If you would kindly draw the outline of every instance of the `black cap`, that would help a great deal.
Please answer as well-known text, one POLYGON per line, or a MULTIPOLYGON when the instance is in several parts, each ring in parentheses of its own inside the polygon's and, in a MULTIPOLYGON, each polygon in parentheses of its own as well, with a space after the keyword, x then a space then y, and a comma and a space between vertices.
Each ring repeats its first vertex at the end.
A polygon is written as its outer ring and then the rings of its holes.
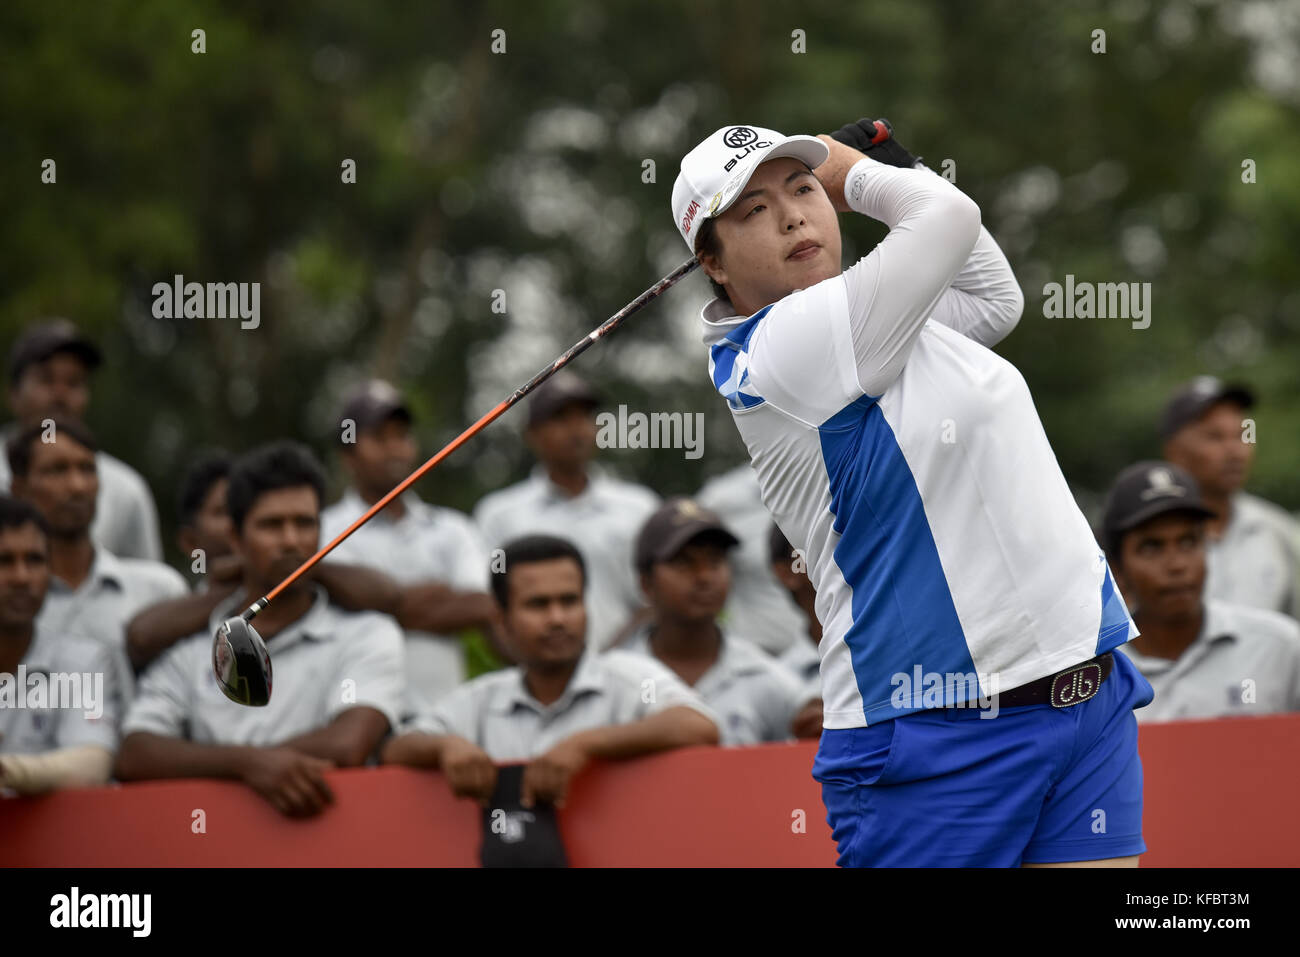
POLYGON ((1216 513, 1203 503, 1198 485, 1190 474, 1178 466, 1162 461, 1143 461, 1127 467, 1119 474, 1108 494, 1102 519, 1104 544, 1108 551, 1116 551, 1122 534, 1158 516, 1173 512, 1186 512, 1205 518, 1215 517, 1216 513))
POLYGON ((390 383, 376 379, 365 383, 349 394, 342 409, 341 418, 354 420, 358 431, 365 431, 380 425, 395 416, 410 423, 413 415, 401 395, 390 383))
POLYGON ((637 570, 646 571, 655 563, 669 560, 687 544, 698 536, 707 534, 729 548, 740 544, 739 540, 725 525, 717 514, 701 506, 692 499, 680 497, 669 500, 648 518, 639 533, 635 544, 634 559, 637 570))
POLYGON ((59 352, 70 352, 78 356, 91 371, 95 369, 102 363, 102 356, 96 345, 89 339, 82 335, 71 321, 66 319, 54 319, 29 326, 11 348, 9 359, 10 384, 17 383, 28 366, 44 361, 59 352))
POLYGON ((563 369, 554 374, 537 388, 530 400, 527 425, 531 427, 551 418, 567 406, 574 403, 579 403, 593 409, 599 405, 599 395, 582 379, 570 371, 563 369))
POLYGON ((1253 392, 1243 385, 1229 385, 1212 376, 1198 376, 1177 390, 1168 401, 1163 411, 1160 422, 1160 438, 1165 441, 1186 425, 1197 420, 1212 406, 1223 401, 1232 401, 1246 408, 1252 407, 1256 401, 1253 392))

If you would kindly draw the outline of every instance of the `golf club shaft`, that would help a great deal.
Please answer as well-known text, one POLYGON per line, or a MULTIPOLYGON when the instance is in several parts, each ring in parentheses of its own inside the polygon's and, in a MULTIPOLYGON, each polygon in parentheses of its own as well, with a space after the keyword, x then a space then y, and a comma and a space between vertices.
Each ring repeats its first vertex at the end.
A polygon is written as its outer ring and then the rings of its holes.
POLYGON ((632 315, 698 267, 700 262, 692 257, 650 287, 574 345, 510 396, 501 402, 449 443, 376 503, 331 542, 317 552, 267 594, 252 604, 240 616, 249 622, 285 589, 290 586, 359 528, 464 443, 533 391, 543 382, 632 315))

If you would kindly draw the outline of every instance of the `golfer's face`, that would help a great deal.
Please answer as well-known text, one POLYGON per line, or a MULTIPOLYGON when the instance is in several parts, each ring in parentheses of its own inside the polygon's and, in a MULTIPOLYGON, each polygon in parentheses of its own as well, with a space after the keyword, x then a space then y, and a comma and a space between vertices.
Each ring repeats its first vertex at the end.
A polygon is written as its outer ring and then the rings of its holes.
POLYGON ((719 217, 716 228, 722 247, 721 265, 724 278, 719 280, 735 289, 736 306, 754 311, 804 288, 840 274, 841 240, 836 213, 823 187, 808 167, 797 159, 783 157, 761 164, 730 208, 719 217))

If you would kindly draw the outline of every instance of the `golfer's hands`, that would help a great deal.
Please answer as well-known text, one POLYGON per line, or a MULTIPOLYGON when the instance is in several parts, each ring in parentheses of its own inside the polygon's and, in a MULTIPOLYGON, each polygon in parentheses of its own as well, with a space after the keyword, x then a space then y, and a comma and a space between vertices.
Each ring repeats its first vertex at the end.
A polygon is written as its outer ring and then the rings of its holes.
POLYGON ((521 804, 525 807, 531 807, 536 803, 550 803, 563 808, 571 779, 591 760, 581 735, 575 735, 555 745, 548 751, 534 759, 525 769, 522 781, 521 804))
POLYGON ((480 748, 466 739, 450 736, 444 744, 440 761, 440 767, 456 797, 472 798, 486 807, 495 789, 498 771, 490 756, 480 748))
POLYGON ((333 801, 333 795, 323 776, 324 771, 335 767, 333 762, 309 756, 288 748, 250 748, 241 771, 242 780, 286 816, 305 817, 319 813, 333 801))
POLYGON ((851 208, 846 201, 844 193, 845 180, 849 171, 856 163, 865 158, 863 153, 836 140, 825 134, 819 134, 818 139, 825 143, 830 151, 827 160, 815 169, 814 173, 822 184, 837 212, 850 212, 851 208))

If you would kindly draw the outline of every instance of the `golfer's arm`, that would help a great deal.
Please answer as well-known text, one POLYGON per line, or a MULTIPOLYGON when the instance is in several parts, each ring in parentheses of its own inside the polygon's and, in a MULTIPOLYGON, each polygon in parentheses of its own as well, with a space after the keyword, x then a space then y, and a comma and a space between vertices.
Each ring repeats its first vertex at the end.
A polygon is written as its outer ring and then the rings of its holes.
POLYGON ((987 229, 981 225, 975 245, 962 268, 936 304, 930 318, 987 347, 992 347, 1006 337, 1017 325, 1023 312, 1024 296, 1005 256, 987 229))
POLYGON ((325 588, 334 604, 346 610, 355 611, 373 610, 396 616, 403 591, 400 585, 390 576, 376 569, 367 566, 321 561, 314 570, 314 579, 325 588))
POLYGON ((494 608, 493 600, 487 593, 456 590, 440 582, 430 581, 402 588, 395 618, 403 628, 442 634, 453 633, 466 628, 487 628, 493 618, 494 608))
POLYGON ((579 732, 572 737, 579 739, 585 752, 594 759, 619 760, 691 745, 717 745, 719 738, 718 728, 708 717, 689 707, 679 706, 669 708, 637 721, 579 732))
POLYGON ((210 745, 146 732, 135 732, 127 735, 119 748, 113 776, 122 781, 134 781, 167 778, 218 778, 241 779, 249 753, 252 749, 247 747, 210 745))
POLYGON ((235 591, 235 584, 214 584, 206 591, 187 595, 149 606, 135 616, 128 624, 126 631, 127 652, 133 668, 138 673, 180 639, 199 632, 208 626, 210 617, 217 605, 235 591))
POLYGON ((853 166, 845 179, 845 195, 854 210, 889 225, 889 235, 867 256, 845 272, 850 331, 860 387, 866 395, 881 395, 902 371, 917 338, 935 306, 968 259, 981 231, 979 206, 942 178, 924 170, 903 170, 864 159, 853 166))
POLYGON ((277 746, 292 749, 304 754, 334 762, 337 767, 355 767, 365 763, 389 729, 388 719, 377 709, 365 706, 357 706, 340 713, 327 725, 282 742, 277 746))

